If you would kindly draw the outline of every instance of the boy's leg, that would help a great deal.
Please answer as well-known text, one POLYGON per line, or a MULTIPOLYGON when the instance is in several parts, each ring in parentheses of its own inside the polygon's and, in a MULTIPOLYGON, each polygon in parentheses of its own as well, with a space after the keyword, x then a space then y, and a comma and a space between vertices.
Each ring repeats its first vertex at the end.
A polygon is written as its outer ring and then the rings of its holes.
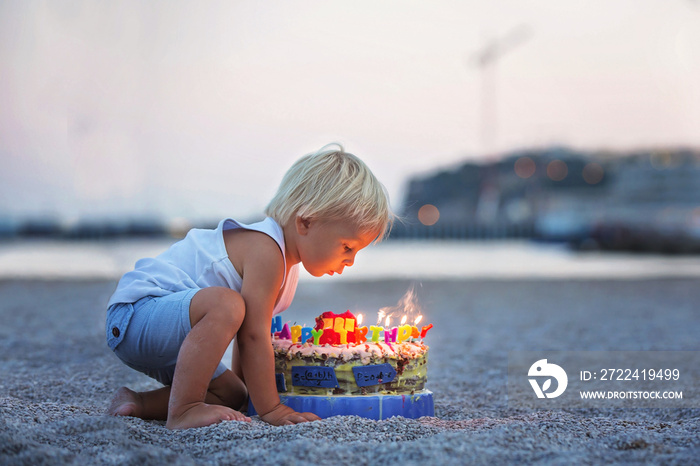
MULTIPOLYGON (((114 395, 108 410, 108 414, 120 416, 132 416, 144 419, 167 420, 168 408, 171 390, 171 386, 165 386, 158 389, 146 392, 135 392, 125 387, 121 387, 114 395)), ((205 403, 225 406, 235 409, 241 409, 247 399, 247 390, 241 379, 227 369, 222 375, 211 381, 205 399, 205 403)))
POLYGON ((208 390, 206 398, 206 403, 213 404, 218 404, 238 410, 242 409, 247 400, 248 396, 247 388, 241 379, 230 370, 226 370, 222 375, 211 381, 208 390))
MULTIPOLYGON (((239 293, 226 288, 211 287, 200 290, 194 296, 190 304, 190 318, 192 329, 184 340, 179 352, 169 398, 167 428, 183 428, 205 426, 224 420, 243 420, 248 419, 240 413, 224 406, 205 403, 212 375, 219 363, 228 345, 240 327, 245 316, 245 302, 239 293)), ((214 384, 214 390, 221 395, 221 388, 229 380, 225 379, 214 384)))
POLYGON ((233 343, 232 353, 231 368, 232 372, 245 384, 245 380, 243 375, 241 366, 240 361, 240 353, 238 345, 238 341, 236 338, 233 343))
POLYGON ((245 391, 245 397, 239 409, 243 411, 248 411, 249 407, 248 402, 248 392, 243 374, 240 362, 240 353, 238 345, 238 339, 236 338, 233 342, 232 354, 231 367, 231 371, 235 377, 240 383, 243 387, 245 391))
POLYGON ((158 389, 146 392, 135 392, 126 387, 122 387, 116 391, 107 410, 107 414, 118 416, 131 416, 143 419, 167 420, 167 411, 170 393, 170 386, 165 386, 158 389))

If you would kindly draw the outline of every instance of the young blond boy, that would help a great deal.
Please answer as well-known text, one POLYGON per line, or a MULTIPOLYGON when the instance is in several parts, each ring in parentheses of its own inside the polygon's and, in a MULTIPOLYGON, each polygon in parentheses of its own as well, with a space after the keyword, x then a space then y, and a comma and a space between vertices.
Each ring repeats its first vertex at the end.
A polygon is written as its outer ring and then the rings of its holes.
POLYGON ((165 420, 168 428, 177 429, 209 425, 224 420, 251 420, 238 411, 250 399, 263 420, 276 426, 318 420, 313 413, 299 413, 280 403, 274 377, 274 359, 270 338, 271 318, 289 307, 296 289, 299 263, 313 276, 340 274, 344 268, 353 265, 357 252, 385 236, 393 219, 386 191, 364 163, 338 145, 330 145, 297 161, 285 175, 277 193, 265 210, 267 219, 249 226, 230 219, 222 220, 215 230, 191 230, 185 238, 157 257, 138 260, 134 270, 124 275, 109 303, 106 328, 109 346, 123 362, 163 383, 164 387, 148 392, 136 393, 123 386, 116 392, 108 410, 110 414, 165 420), (232 371, 220 362, 225 350, 235 336, 232 371))

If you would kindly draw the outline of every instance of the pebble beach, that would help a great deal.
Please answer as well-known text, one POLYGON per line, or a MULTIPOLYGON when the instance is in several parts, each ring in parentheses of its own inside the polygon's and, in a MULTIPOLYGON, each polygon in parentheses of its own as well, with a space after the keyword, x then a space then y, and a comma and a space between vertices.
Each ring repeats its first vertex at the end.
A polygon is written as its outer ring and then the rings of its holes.
MULTIPOLYGON (((698 307, 700 288, 695 276, 616 280, 568 279, 460 279, 422 280, 416 289, 427 319, 435 325, 425 342, 430 346, 428 387, 434 394, 436 416, 411 419, 396 417, 378 422, 354 416, 341 416, 296 426, 272 427, 254 417, 251 423, 224 422, 209 427, 169 432, 162 422, 104 415, 111 394, 122 384, 140 391, 159 387, 157 383, 123 365, 108 349, 104 340, 105 304, 117 282, 105 279, 1 280, 0 290, 0 464, 46 464, 421 464, 458 463, 483 464, 512 463, 543 464, 692 464, 700 457, 700 409, 682 404, 675 408, 645 409, 630 406, 559 409, 525 409, 508 405, 508 352, 535 349, 569 350, 700 351, 698 307)), ((286 320, 305 322, 324 311, 369 310, 393 304, 415 281, 385 279, 369 281, 322 281, 301 283, 293 304, 283 315, 286 320)))

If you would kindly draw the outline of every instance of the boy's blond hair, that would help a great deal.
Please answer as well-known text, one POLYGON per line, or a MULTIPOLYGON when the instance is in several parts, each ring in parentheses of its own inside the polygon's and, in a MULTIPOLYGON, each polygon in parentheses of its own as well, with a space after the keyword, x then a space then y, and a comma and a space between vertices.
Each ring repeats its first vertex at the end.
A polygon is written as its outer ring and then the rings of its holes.
POLYGON ((364 162, 354 155, 344 151, 344 147, 336 142, 325 146, 318 151, 304 156, 291 166, 285 175, 276 194, 265 210, 265 214, 277 221, 280 225, 284 225, 298 216, 307 219, 338 220, 349 220, 354 222, 362 232, 377 232, 377 243, 390 231, 394 216, 390 208, 388 195, 386 189, 376 178, 364 162))

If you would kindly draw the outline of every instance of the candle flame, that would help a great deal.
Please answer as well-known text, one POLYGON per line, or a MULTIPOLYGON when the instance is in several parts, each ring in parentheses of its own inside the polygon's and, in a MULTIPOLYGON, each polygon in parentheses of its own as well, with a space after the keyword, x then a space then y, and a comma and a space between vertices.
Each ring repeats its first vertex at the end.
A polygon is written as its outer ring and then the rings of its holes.
POLYGON ((363 319, 363 315, 362 314, 358 314, 356 318, 357 322, 356 325, 359 327, 361 324, 363 319))
POLYGON ((402 298, 398 301, 396 305, 387 307, 381 308, 379 312, 379 318, 378 323, 387 315, 406 315, 411 316, 421 313, 421 308, 418 302, 417 295, 415 288, 415 285, 412 284, 402 298))
POLYGON ((400 321, 402 326, 408 321, 413 321, 415 326, 423 319, 421 305, 418 303, 415 285, 411 285, 403 297, 398 301, 396 305, 382 308, 378 311, 377 326, 382 325, 382 321, 386 318, 384 324, 385 328, 389 328, 392 315, 393 316, 403 316, 400 321))

